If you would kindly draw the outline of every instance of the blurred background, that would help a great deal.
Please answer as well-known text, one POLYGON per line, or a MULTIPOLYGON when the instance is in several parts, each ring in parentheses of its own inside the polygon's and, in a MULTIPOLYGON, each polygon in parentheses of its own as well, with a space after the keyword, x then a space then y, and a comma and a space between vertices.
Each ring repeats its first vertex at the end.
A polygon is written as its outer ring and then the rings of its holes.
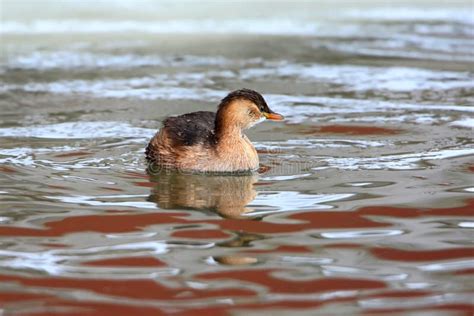
POLYGON ((474 1, 168 1, 126 0, 106 1, 0 0, 0 315, 141 315, 256 314, 266 311, 279 314, 324 315, 378 315, 390 313, 417 315, 471 315, 473 282, 472 211, 474 68, 474 1), (271 108, 287 117, 283 123, 265 122, 247 132, 257 148, 264 171, 259 176, 237 177, 168 176, 150 177, 145 173, 144 148, 166 116, 201 110, 213 110, 229 91, 245 87, 262 92, 271 108))

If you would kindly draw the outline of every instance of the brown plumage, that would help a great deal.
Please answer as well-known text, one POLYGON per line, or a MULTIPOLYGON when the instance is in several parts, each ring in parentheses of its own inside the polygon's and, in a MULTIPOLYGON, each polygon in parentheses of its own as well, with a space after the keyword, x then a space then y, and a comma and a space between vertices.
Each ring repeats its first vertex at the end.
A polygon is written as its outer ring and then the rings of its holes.
POLYGON ((283 120, 282 116, 270 110, 264 99, 258 92, 248 89, 241 89, 229 93, 219 104, 217 113, 203 111, 190 113, 175 117, 169 117, 163 122, 163 126, 151 140, 146 149, 146 158, 151 167, 165 168, 199 172, 248 172, 258 169, 259 163, 258 154, 249 139, 243 134, 243 130, 249 128, 265 119, 276 120, 283 120))

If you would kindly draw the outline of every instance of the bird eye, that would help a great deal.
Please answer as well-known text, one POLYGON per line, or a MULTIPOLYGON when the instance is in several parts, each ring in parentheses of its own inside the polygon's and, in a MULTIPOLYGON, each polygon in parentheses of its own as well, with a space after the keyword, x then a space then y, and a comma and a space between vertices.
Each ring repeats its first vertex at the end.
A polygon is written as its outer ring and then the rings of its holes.
POLYGON ((255 110, 249 110, 248 113, 250 117, 255 117, 253 118, 258 117, 260 116, 260 115, 259 111, 255 110))

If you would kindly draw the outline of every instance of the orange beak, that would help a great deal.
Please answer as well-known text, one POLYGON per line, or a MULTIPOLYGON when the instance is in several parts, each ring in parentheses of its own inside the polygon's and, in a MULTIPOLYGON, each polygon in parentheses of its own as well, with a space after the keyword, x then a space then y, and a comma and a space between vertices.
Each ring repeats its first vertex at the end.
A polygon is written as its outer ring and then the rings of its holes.
POLYGON ((280 114, 276 113, 272 113, 262 112, 266 119, 276 121, 280 121, 284 120, 284 117, 280 114))

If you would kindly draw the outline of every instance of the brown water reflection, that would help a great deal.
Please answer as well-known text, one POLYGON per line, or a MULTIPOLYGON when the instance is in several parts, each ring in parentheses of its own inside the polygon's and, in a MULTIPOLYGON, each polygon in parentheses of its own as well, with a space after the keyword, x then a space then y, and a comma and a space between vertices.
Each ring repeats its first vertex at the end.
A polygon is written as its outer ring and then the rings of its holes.
POLYGON ((247 212, 252 210, 246 206, 253 201, 257 194, 254 185, 258 179, 256 175, 228 176, 197 175, 163 171, 152 177, 151 181, 154 185, 149 200, 155 202, 160 209, 191 209, 211 211, 218 213, 220 216, 228 218, 240 218, 247 212))

